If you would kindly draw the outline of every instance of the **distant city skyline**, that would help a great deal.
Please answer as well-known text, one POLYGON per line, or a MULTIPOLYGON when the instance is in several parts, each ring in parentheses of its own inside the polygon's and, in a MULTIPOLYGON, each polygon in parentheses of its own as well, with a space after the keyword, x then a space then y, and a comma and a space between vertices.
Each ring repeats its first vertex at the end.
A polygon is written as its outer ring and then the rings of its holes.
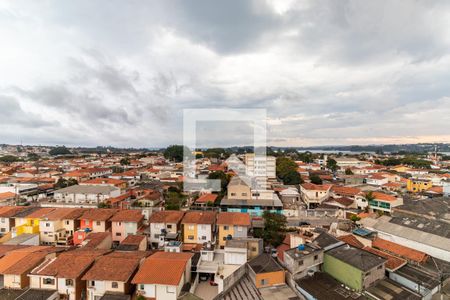
MULTIPOLYGON (((353 1, 191 1, 187 0, 134 2, 84 1, 65 2, 52 0, 44 2, 28 1, 0 1, 0 32, 2 39, 0 50, 0 143, 83 146, 112 145, 118 147, 160 147, 182 143, 182 113, 185 108, 266 108, 268 115, 268 144, 276 146, 308 147, 312 146, 422 143, 450 142, 450 3, 446 1, 363 2, 353 1)), ((246 127, 222 125, 204 135, 204 145, 231 146, 237 136, 250 133, 246 127)))

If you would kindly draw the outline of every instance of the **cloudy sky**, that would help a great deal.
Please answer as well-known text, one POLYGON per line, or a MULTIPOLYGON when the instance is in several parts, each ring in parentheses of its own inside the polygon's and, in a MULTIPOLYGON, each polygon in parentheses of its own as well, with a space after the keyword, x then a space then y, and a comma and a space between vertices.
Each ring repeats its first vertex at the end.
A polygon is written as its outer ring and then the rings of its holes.
MULTIPOLYGON (((182 141, 182 117, 184 108, 267 108, 269 143, 273 145, 292 146, 433 142, 450 142, 450 1, 300 1, 252 0, 106 1, 25 1, 0 1, 0 143, 49 144, 69 145, 164 146, 182 141)), ((208 140, 210 144, 237 143, 233 138, 250 132, 245 124, 234 123, 230 126, 219 122, 208 140)))

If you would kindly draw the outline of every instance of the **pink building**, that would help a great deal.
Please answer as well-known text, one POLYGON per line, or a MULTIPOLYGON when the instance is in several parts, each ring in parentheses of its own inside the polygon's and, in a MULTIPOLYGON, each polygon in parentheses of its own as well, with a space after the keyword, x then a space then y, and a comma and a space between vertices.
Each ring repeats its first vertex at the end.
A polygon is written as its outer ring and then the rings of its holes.
POLYGON ((128 235, 135 235, 139 229, 142 225, 144 217, 142 214, 141 210, 121 210, 111 218, 112 226, 112 234, 113 242, 117 242, 119 243, 123 241, 128 235))

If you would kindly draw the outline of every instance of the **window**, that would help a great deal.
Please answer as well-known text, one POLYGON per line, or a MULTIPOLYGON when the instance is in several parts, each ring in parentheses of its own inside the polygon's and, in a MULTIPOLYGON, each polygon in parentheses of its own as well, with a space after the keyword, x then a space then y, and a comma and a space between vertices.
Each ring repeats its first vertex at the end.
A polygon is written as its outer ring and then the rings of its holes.
POLYGON ((118 282, 112 282, 111 284, 112 288, 113 288, 117 289, 118 287, 118 282))
POLYGON ((67 219, 65 223, 67 224, 65 225, 70 225, 70 221, 68 220, 67 219))
POLYGON ((139 287, 140 290, 144 290, 145 289, 143 284, 140 284, 139 287))
POLYGON ((206 240, 206 236, 202 236, 201 240, 202 238, 202 240, 206 240))
POLYGON ((5 223, 5 218, 1 218, 1 223, 5 223))
POLYGON ((237 229, 240 233, 241 232, 243 231, 243 228, 240 226, 238 226, 237 229))
POLYGON ((176 292, 176 288, 173 286, 166 286, 166 292, 169 293, 174 293, 176 292))
POLYGON ((299 260, 301 261, 298 261, 298 265, 301 266, 304 264, 303 260, 299 260))
POLYGON ((236 193, 231 193, 231 196, 236 196, 236 193))
POLYGON ((66 282, 66 286, 73 286, 73 280, 71 279, 66 279, 65 284, 66 282))
POLYGON ((189 235, 188 238, 190 240, 194 240, 194 236, 193 235, 189 235))
POLYGON ((95 281, 91 281, 90 283, 91 284, 89 285, 94 287, 95 285, 95 281))
POLYGON ((100 226, 101 224, 100 220, 99 222, 98 220, 96 223, 97 226, 100 226))
POLYGON ((50 223, 45 223, 46 228, 47 227, 50 227, 50 223))
POLYGON ((122 233, 118 232, 117 231, 116 236, 121 236, 121 234, 122 233))
POLYGON ((223 237, 224 242, 226 240, 228 239, 225 237, 223 237))
POLYGON ((242 193, 242 196, 247 196, 247 193, 242 193))
POLYGON ((1 227, 0 232, 6 232, 6 229, 4 228, 2 228, 1 227))
POLYGON ((194 225, 189 225, 188 228, 190 230, 194 230, 194 225))
POLYGON ((318 258, 318 255, 315 255, 314 258, 315 262, 318 258))
POLYGON ((251 251, 253 252, 257 251, 256 247, 251 247, 251 251))
POLYGON ((224 226, 224 230, 229 230, 229 226, 224 226))
POLYGON ((269 284, 269 280, 267 279, 262 279, 260 282, 261 285, 264 286, 269 284))
POLYGON ((167 224, 167 228, 170 229, 172 228, 172 225, 171 224, 167 224))
POLYGON ((43 284, 49 285, 53 285, 55 282, 56 281, 52 278, 44 278, 43 280, 43 284))

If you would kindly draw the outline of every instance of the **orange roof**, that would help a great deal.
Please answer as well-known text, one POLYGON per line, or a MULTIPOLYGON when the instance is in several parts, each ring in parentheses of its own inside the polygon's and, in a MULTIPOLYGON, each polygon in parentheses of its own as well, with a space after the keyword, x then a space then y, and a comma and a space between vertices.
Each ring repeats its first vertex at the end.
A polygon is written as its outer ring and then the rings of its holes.
POLYGON ((140 222, 144 217, 141 211, 142 210, 122 210, 117 213, 111 218, 111 222, 140 222))
POLYGON ((126 182, 122 180, 111 178, 94 178, 96 179, 92 179, 85 181, 83 181, 82 184, 101 184, 116 185, 114 186, 125 184, 126 182))
POLYGON ((310 190, 320 190, 325 191, 329 189, 333 185, 325 184, 319 185, 311 183, 304 183, 300 185, 305 189, 310 190))
POLYGON ((179 223, 183 217, 184 216, 184 212, 180 211, 155 211, 157 212, 153 212, 149 219, 149 223, 179 223))
POLYGON ((13 217, 18 213, 26 209, 25 207, 9 206, 2 206, 4 207, 0 207, 0 217, 4 217, 6 218, 10 217, 13 217))
POLYGON ((218 214, 217 223, 219 225, 229 225, 246 226, 250 226, 251 224, 251 220, 250 215, 246 213, 232 212, 221 212, 218 214))
POLYGON ((185 214, 185 215, 182 220, 182 224, 214 224, 216 219, 216 212, 208 211, 190 211, 185 214))
POLYGON ((127 282, 133 274, 139 265, 140 258, 132 256, 128 258, 118 257, 109 255, 105 256, 101 256, 94 264, 89 270, 82 278, 82 280, 116 281, 127 282))
POLYGON ((19 195, 12 192, 3 192, 5 193, 0 193, 0 201, 2 201, 9 200, 14 198, 19 195))
POLYGON ((420 251, 403 246, 396 243, 379 238, 375 238, 372 243, 372 247, 392 253, 413 261, 420 262, 424 262, 427 258, 427 254, 420 251))
POLYGON ((347 235, 346 235, 338 237, 338 239, 349 245, 353 246, 353 247, 362 249, 364 246, 364 244, 359 241, 356 237, 351 234, 347 235))
POLYGON ((344 186, 340 186, 334 185, 331 190, 335 193, 341 195, 354 196, 360 193, 361 191, 361 190, 357 188, 344 186))
POLYGON ((85 210, 86 209, 74 208, 55 208, 54 210, 46 215, 45 218, 51 221, 56 220, 73 219, 77 219, 82 215, 85 210))
POLYGON ((44 217, 51 212, 55 210, 55 208, 51 208, 50 207, 46 208, 40 208, 25 216, 24 218, 42 218, 44 217))
POLYGON ((79 218, 82 219, 92 220, 99 221, 105 221, 111 218, 117 211, 116 209, 103 209, 97 208, 99 209, 90 209, 83 213, 83 215, 79 218))
POLYGON ((201 203, 213 202, 217 199, 218 195, 216 194, 205 194, 201 196, 194 202, 201 203))
POLYGON ((443 187, 441 186, 433 186, 426 191, 428 192, 432 192, 440 194, 444 193, 443 192, 443 187))
POLYGON ((366 251, 367 251, 379 256, 387 259, 387 261, 385 265, 388 270, 394 271, 405 265, 407 262, 406 260, 402 259, 384 252, 373 248, 371 247, 367 247, 367 246, 362 249, 366 251))
POLYGON ((379 201, 388 201, 390 202, 395 201, 398 199, 394 196, 379 192, 373 192, 372 194, 375 199, 379 201))
POLYGON ((192 258, 193 254, 186 253, 158 252, 146 259, 133 279, 131 283, 138 284, 150 284, 173 285, 178 286, 186 269, 187 262, 192 258))

